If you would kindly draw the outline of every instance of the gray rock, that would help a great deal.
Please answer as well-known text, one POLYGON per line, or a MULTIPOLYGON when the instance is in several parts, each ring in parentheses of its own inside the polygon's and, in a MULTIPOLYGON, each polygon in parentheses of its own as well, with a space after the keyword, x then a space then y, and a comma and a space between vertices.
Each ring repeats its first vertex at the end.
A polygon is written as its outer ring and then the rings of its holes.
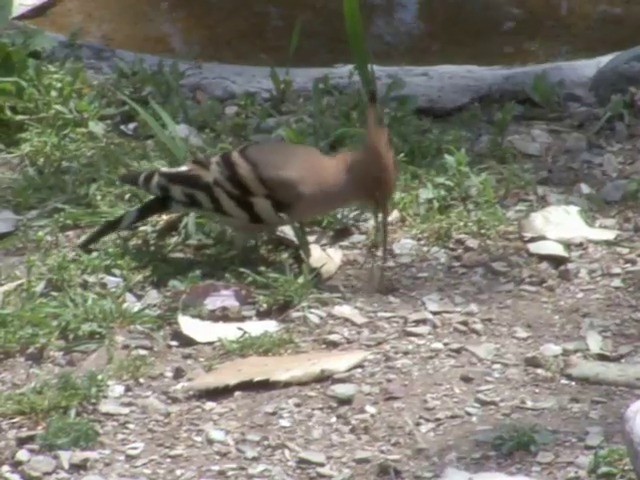
POLYGON ((239 111, 239 107, 236 105, 228 105, 224 107, 224 114, 228 116, 230 116, 234 115, 239 111))
POLYGON ((121 384, 112 384, 108 386, 107 391, 107 397, 112 398, 119 398, 123 396, 126 390, 125 386, 121 384))
POLYGON ((16 452, 14 459, 17 463, 23 464, 26 463, 30 460, 32 455, 30 451, 25 449, 21 449, 16 452))
POLYGON ((373 453, 368 451, 363 450, 359 450, 354 453, 353 457, 353 461, 358 464, 363 464, 371 462, 373 458, 373 453))
POLYGON ((625 94, 629 87, 640 85, 640 45, 620 53, 612 58, 599 69, 592 78, 588 89, 593 93, 600 106, 604 107, 608 104, 612 95, 617 94, 625 94))
POLYGON ((422 302, 427 310, 432 314, 447 313, 451 313, 459 311, 460 309, 454 306, 449 300, 443 299, 438 293, 434 294, 427 295, 422 298, 422 302))
POLYGON ((141 454, 144 449, 145 445, 143 442, 137 442, 130 444, 125 447, 125 455, 128 457, 137 457, 141 454))
POLYGON ((206 431, 206 438, 208 442, 213 443, 221 443, 227 441, 227 434, 225 430, 213 428, 206 431))
POLYGON ((126 415, 130 413, 130 408, 122 406, 116 401, 110 399, 106 399, 101 402, 98 406, 98 411, 103 414, 115 416, 126 415))
POLYGON ((307 450, 309 451, 303 451, 298 454, 298 459, 301 463, 305 463, 322 466, 326 465, 327 461, 326 456, 323 452, 313 451, 307 450))
POLYGON ((433 330, 431 326, 418 326, 416 327, 408 327, 404 330, 408 335, 415 336, 426 336, 432 333, 433 330))
POLYGON ((408 238, 403 238, 393 244, 392 247, 394 254, 399 255, 410 255, 415 254, 418 248, 418 244, 415 240, 408 238))
POLYGON ((186 142, 193 147, 203 147, 204 143, 200 134, 197 129, 186 124, 182 123, 175 126, 175 134, 179 137, 188 141, 186 142))
POLYGON ((543 155, 547 144, 537 141, 528 136, 524 135, 514 135, 507 138, 506 142, 514 148, 525 155, 534 156, 538 157, 543 155))
POLYGON ((19 474, 11 470, 13 469, 7 465, 3 465, 0 469, 0 477, 4 480, 23 480, 23 477, 19 474))
POLYGON ((564 148, 566 152, 573 152, 578 153, 586 151, 588 147, 588 143, 587 139, 585 135, 577 132, 572 132, 574 133, 567 134, 565 138, 565 144, 564 148))
POLYGON ((57 462, 51 457, 43 455, 35 455, 23 466, 23 471, 26 476, 34 478, 41 478, 46 475, 52 474, 57 469, 57 462))
POLYGON ((563 352, 563 350, 561 346, 551 343, 547 343, 540 347, 540 353, 547 357, 553 357, 560 356, 563 352))
POLYGON ((81 478, 81 480, 104 480, 106 479, 102 476, 90 474, 92 475, 88 475, 81 478))
POLYGON ((602 427, 596 426, 587 428, 587 436, 585 440, 585 448, 597 448, 604 440, 604 433, 602 427))
POLYGON ((17 229, 18 222, 22 217, 18 216, 9 210, 4 209, 0 211, 0 238, 13 232, 17 229))
POLYGON ((555 455, 551 452, 540 451, 537 455, 535 459, 537 463, 547 464, 551 463, 555 458, 555 455))
POLYGON ((490 360, 494 357, 497 352, 497 345, 490 343, 483 343, 476 345, 467 345, 466 348, 468 351, 477 357, 482 360, 490 360))
POLYGON ((91 462, 96 460, 100 458, 99 453, 94 451, 74 451, 71 455, 69 461, 72 466, 82 468, 87 468, 91 462))
POLYGON ((150 397, 139 400, 138 403, 144 410, 151 414, 157 414, 163 416, 169 414, 169 407, 155 397, 150 397))
POLYGON ((599 194, 602 199, 606 202, 611 203, 615 203, 621 201, 624 197, 626 193, 630 190, 631 185, 629 180, 623 179, 617 179, 619 180, 614 180, 608 183, 600 190, 599 194))
POLYGON ((328 468, 324 467, 321 467, 316 469, 316 474, 321 477, 328 478, 334 478, 338 476, 338 473, 328 468))
POLYGON ((520 327, 515 327, 513 331, 513 337, 519 340, 525 340, 531 337, 531 333, 528 331, 520 327))
POLYGON ((245 443, 236 445, 237 450, 241 452, 244 458, 248 460, 254 460, 260 457, 259 451, 253 446, 247 443, 245 443))
POLYGON ((352 402, 359 389, 358 385, 350 383, 338 383, 330 386, 327 390, 327 395, 339 401, 339 402, 348 403, 352 402))

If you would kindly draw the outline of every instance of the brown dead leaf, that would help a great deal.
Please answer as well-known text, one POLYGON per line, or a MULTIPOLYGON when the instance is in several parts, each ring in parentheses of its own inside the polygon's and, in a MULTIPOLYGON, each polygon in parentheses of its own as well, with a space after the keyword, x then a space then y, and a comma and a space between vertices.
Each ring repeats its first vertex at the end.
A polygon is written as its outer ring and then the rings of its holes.
POLYGON ((309 244, 310 254, 309 264, 313 269, 318 269, 321 277, 324 280, 331 278, 338 270, 341 264, 343 256, 343 252, 338 248, 327 248, 325 249, 314 243, 309 244))
POLYGON ((185 387, 189 390, 203 391, 235 386, 243 383, 268 381, 294 384, 304 383, 329 377, 335 374, 347 371, 362 363, 370 352, 360 350, 352 351, 318 351, 295 355, 260 357, 255 356, 234 360, 223 364, 216 369, 196 379, 185 387))

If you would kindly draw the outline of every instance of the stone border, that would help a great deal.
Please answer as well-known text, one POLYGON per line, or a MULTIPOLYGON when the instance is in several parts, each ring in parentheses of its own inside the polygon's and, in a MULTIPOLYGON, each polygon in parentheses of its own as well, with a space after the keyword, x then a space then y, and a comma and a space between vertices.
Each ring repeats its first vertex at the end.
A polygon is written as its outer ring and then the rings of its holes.
MULTIPOLYGON (((601 67, 620 53, 617 52, 588 59, 508 67, 502 66, 444 65, 420 67, 416 66, 375 66, 379 87, 384 88, 398 77, 405 84, 394 96, 411 96, 416 99, 418 108, 432 114, 448 114, 481 100, 521 100, 527 98, 527 91, 536 75, 543 73, 564 92, 570 92, 582 97, 591 97, 589 90, 591 79, 601 67)), ((175 63, 185 76, 180 85, 190 94, 200 90, 207 95, 222 100, 228 100, 244 93, 253 93, 265 97, 273 91, 269 67, 235 65, 211 62, 182 61, 164 57, 115 49, 92 43, 72 43, 63 35, 44 32, 54 43, 52 56, 69 55, 74 51, 78 52, 90 71, 99 74, 108 74, 112 72, 118 58, 126 63, 139 61, 152 68, 161 63, 175 63)), ((289 73, 293 89, 298 92, 310 92, 314 80, 327 76, 333 85, 340 89, 351 89, 359 86, 352 76, 353 65, 341 64, 330 67, 308 68, 290 68, 289 73)), ((17 28, 34 28, 17 21, 17 28)), ((285 68, 275 68, 282 77, 285 73, 285 68)))

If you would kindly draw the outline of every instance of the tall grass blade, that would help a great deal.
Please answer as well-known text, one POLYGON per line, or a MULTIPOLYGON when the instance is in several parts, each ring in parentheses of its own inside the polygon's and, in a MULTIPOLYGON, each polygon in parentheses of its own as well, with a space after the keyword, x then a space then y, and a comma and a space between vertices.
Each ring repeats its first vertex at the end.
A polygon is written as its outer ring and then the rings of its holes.
POLYGON ((8 25, 13 14, 13 0, 0 0, 0 31, 8 25))
POLYGON ((161 117, 165 123, 167 128, 163 128, 156 120, 156 119, 135 102, 123 94, 118 92, 118 96, 135 109, 140 116, 149 126, 152 130, 156 138, 164 143, 174 156, 178 160, 182 162, 187 159, 188 149, 186 145, 180 138, 175 135, 175 123, 161 107, 151 100, 151 105, 161 117))
POLYGON ((302 24, 302 19, 298 18, 295 23, 294 27, 290 41, 288 55, 288 62, 290 63, 297 48, 300 40, 302 24))
POLYGON ((343 6, 345 25, 348 39, 355 66, 363 88, 364 92, 376 91, 373 71, 370 67, 371 62, 366 43, 364 30, 360 8, 360 0, 343 0, 343 6))

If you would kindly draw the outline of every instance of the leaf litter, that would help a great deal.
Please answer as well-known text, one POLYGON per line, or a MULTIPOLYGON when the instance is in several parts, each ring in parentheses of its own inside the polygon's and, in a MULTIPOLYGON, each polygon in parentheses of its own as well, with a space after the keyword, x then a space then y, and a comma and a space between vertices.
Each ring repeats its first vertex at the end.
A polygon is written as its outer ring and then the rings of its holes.
POLYGON ((253 356, 235 360, 221 364, 218 368, 199 377, 186 385, 186 389, 196 391, 212 390, 226 388, 248 383, 264 382, 286 384, 300 384, 327 378, 339 373, 343 373, 361 364, 370 353, 361 349, 351 351, 318 351, 286 356, 253 356))

